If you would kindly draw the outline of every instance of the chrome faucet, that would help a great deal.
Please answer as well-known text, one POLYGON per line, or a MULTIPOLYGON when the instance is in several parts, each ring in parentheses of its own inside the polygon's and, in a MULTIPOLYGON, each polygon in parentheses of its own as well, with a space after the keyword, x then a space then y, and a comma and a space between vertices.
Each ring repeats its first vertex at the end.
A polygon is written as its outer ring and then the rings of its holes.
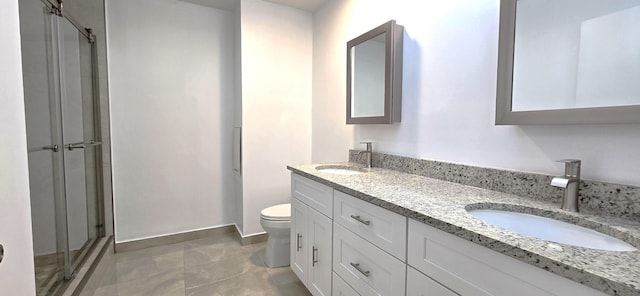
POLYGON ((564 176, 553 177, 550 185, 556 187, 563 188, 564 191, 561 209, 569 211, 578 212, 578 200, 580 181, 580 171, 581 161, 573 159, 565 159, 557 161, 565 163, 565 171, 564 176))
POLYGON ((363 154, 367 154, 366 163, 367 169, 370 169, 372 166, 372 142, 361 142, 361 144, 365 144, 366 145, 366 149, 365 151, 361 151, 357 154, 359 155, 363 154))

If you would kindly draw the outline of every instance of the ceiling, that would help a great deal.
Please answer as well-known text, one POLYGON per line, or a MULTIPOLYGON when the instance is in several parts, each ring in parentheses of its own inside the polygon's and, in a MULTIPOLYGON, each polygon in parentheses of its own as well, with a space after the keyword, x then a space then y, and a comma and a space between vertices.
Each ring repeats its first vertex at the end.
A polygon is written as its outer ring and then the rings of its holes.
POLYGON ((192 3, 200 5, 205 6, 211 7, 224 10, 233 11, 240 0, 180 0, 180 1, 192 3))
MULTIPOLYGON (((265 0, 265 1, 295 8, 311 12, 313 12, 323 5, 323 4, 329 0, 265 0)), ((233 11, 240 0, 182 0, 180 1, 188 2, 200 5, 212 7, 225 10, 233 11)))
POLYGON ((313 12, 323 5, 327 0, 264 0, 266 1, 274 3, 292 7, 304 10, 311 12, 313 12))

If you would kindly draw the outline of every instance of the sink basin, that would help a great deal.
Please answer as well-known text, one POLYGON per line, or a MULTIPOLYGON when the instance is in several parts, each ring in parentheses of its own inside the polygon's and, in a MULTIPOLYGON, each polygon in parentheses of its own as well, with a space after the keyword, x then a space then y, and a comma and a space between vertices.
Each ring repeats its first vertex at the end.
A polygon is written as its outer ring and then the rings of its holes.
POLYGON ((501 210, 485 209, 467 210, 471 215, 489 224, 517 233, 554 242, 580 247, 602 250, 615 251, 636 251, 637 249, 631 245, 621 240, 599 232, 573 224, 549 218, 528 214, 501 210))
POLYGON ((343 175, 355 175, 364 173, 365 171, 360 168, 355 166, 341 165, 326 165, 322 166, 316 167, 316 170, 327 173, 343 175))

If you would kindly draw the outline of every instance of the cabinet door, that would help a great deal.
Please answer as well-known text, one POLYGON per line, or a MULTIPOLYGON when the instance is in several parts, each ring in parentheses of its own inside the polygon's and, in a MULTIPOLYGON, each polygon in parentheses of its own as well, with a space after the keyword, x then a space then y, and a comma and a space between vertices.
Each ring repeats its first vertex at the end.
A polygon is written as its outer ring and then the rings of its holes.
POLYGON ((295 198, 292 198, 291 203, 291 221, 290 244, 291 248, 290 266, 293 271, 303 283, 307 283, 307 250, 305 241, 307 234, 307 224, 308 216, 307 218, 308 207, 295 198))
POLYGON ((421 273, 411 267, 407 267, 407 286, 406 290, 407 296, 456 296, 459 295, 455 293, 436 282, 432 279, 421 273))
POLYGON ((330 296, 332 284, 331 282, 332 266, 332 220, 315 210, 308 208, 308 237, 310 241, 307 245, 307 251, 310 256, 308 279, 308 287, 312 294, 316 296, 323 295, 330 296))

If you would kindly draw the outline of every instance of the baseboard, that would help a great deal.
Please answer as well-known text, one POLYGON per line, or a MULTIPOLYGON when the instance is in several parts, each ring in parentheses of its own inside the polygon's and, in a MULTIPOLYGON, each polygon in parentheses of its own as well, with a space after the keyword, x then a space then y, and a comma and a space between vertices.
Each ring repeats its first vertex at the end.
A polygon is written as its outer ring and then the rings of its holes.
POLYGON ((240 233, 236 231, 237 238, 238 238, 242 246, 259 243, 267 241, 267 237, 268 239, 267 233, 256 234, 244 237, 240 235, 240 233))
POLYGON ((235 228, 236 238, 238 239, 242 246, 259 243, 267 241, 268 237, 267 233, 262 233, 254 234, 246 236, 243 236, 237 224, 234 224, 235 228))
POLYGON ((139 240, 120 243, 115 243, 115 253, 124 252, 165 245, 193 240, 210 237, 214 237, 227 234, 234 231, 234 225, 228 225, 219 227, 169 235, 139 240))

